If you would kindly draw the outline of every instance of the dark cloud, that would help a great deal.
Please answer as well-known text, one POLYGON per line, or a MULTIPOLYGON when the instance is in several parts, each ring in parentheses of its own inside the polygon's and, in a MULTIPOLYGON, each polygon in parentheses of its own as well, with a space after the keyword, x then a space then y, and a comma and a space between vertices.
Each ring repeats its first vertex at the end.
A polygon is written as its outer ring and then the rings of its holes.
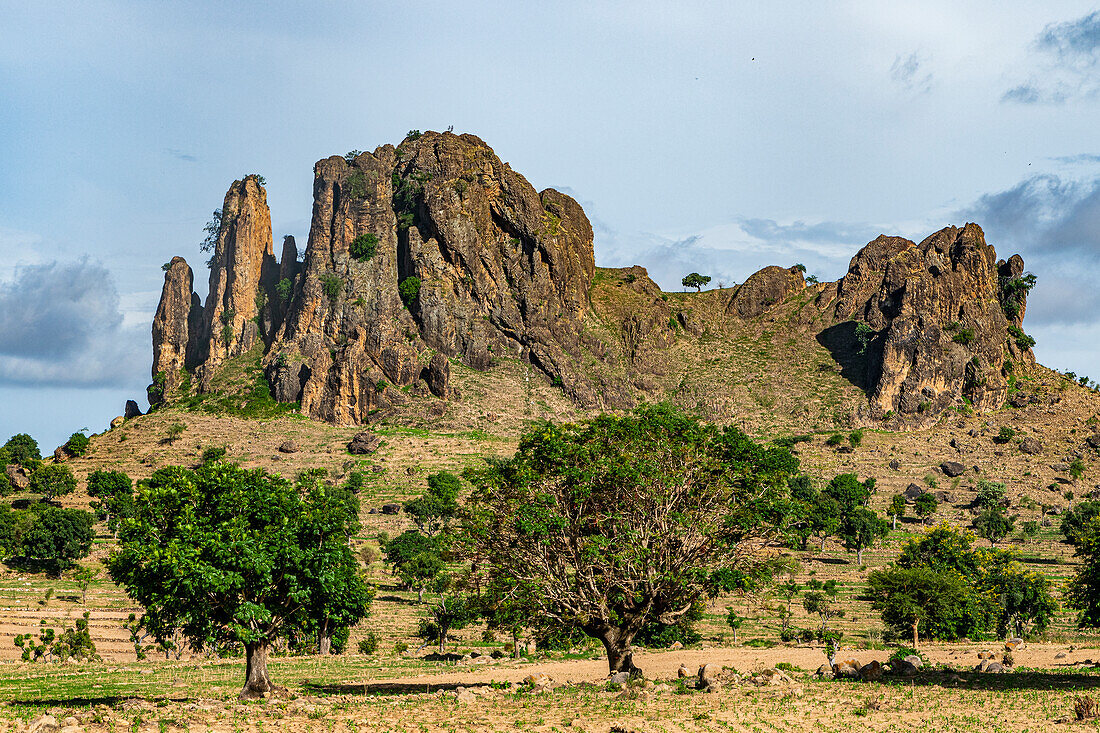
POLYGON ((906 56, 900 55, 896 56, 890 69, 890 77, 893 82, 905 90, 923 93, 930 90, 932 81, 932 74, 928 72, 922 72, 925 63, 918 52, 914 52, 906 56))
POLYGON ((1038 275, 1038 284, 1029 301, 1028 322, 1035 324, 1097 324, 1100 320, 1100 291, 1096 287, 1093 274, 1100 259, 1100 178, 1089 181, 1068 181, 1052 175, 1041 175, 1025 180, 1010 189, 982 197, 961 215, 982 225, 988 241, 996 246, 1001 256, 1017 251, 1024 257, 1028 268, 1038 275))
POLYGON ((1002 95, 1002 101, 1024 104, 1061 104, 1076 98, 1093 98, 1100 95, 1100 81, 1097 73, 1100 69, 1100 10, 1072 21, 1048 25, 1035 39, 1034 47, 1040 55, 1038 72, 1029 80, 1011 88, 1002 95))
POLYGON ((105 386, 132 383, 145 364, 143 345, 146 336, 141 329, 124 327, 117 290, 110 272, 100 265, 82 260, 78 262, 25 266, 18 269, 10 282, 0 283, 0 383, 82 386, 105 386))

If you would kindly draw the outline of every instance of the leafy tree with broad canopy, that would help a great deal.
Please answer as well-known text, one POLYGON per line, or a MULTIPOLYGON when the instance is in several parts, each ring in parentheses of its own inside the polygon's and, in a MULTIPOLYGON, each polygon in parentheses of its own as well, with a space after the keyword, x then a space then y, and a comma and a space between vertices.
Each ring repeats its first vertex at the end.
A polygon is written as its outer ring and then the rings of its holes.
POLYGON ((701 292, 701 288, 709 283, 712 277, 693 272, 682 278, 682 284, 685 288, 690 287, 696 287, 697 291, 701 292))
POLYGON ((344 502, 333 499, 317 481, 298 485, 259 469, 246 470, 232 464, 214 463, 193 471, 178 466, 159 469, 136 490, 132 515, 121 520, 118 551, 108 559, 109 574, 146 608, 143 623, 160 641, 178 630, 195 649, 207 643, 238 642, 244 646, 247 662, 242 698, 256 698, 274 689, 266 669, 270 647, 278 638, 309 629, 326 610, 337 614, 349 624, 367 615, 372 594, 355 569, 357 565, 348 542, 353 523, 344 502))
POLYGON ((604 643, 610 671, 640 673, 632 659, 631 642, 647 623, 675 624, 700 599, 725 591, 750 588, 768 578, 771 565, 760 550, 781 537, 790 511, 788 480, 797 471, 798 461, 787 449, 761 447, 735 428, 707 425, 667 404, 642 406, 626 416, 603 415, 581 424, 543 423, 523 436, 513 458, 492 460, 486 469, 466 474, 474 486, 459 539, 474 567, 488 575, 487 582, 505 586, 520 604, 568 628, 576 628, 604 643))

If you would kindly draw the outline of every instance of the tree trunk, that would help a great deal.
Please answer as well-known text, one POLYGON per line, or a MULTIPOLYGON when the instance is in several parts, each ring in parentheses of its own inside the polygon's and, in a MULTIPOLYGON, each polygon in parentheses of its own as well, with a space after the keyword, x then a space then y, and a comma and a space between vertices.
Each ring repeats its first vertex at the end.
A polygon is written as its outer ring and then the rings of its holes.
POLYGON ((519 634, 518 629, 514 628, 512 629, 513 649, 513 658, 518 660, 522 658, 522 655, 519 643, 519 634))
POLYGON ((440 625, 439 632, 439 651, 440 655, 445 654, 445 649, 447 634, 450 628, 440 625))
POLYGON ((820 546, 820 551, 824 553, 825 547, 825 545, 826 537, 824 536, 821 537, 820 546))
POLYGON ((863 549, 864 548, 861 548, 857 550, 857 564, 861 566, 863 565, 862 559, 863 549))
POLYGON ((894 513, 893 518, 893 524, 892 528, 895 532, 897 528, 897 523, 898 515, 894 513))
POLYGON ((610 674, 621 672, 627 672, 634 676, 641 676, 641 671, 633 662, 631 643, 635 632, 628 632, 618 628, 611 628, 602 634, 601 638, 607 654, 610 674))
POLYGON ((423 603, 423 598, 425 590, 426 589, 422 586, 418 588, 418 603, 423 603))
POLYGON ((738 643, 738 632, 737 628, 733 628, 733 644, 736 646, 738 643))
POLYGON ((331 654, 333 632, 331 623, 329 619, 325 618, 320 621, 318 633, 318 653, 323 656, 331 654))
POLYGON ((271 692, 274 688, 268 675, 267 667, 269 644, 265 641, 245 645, 246 653, 246 682, 240 694, 240 699, 253 699, 263 697, 264 693, 271 692))
POLYGON ((914 649, 918 648, 919 639, 918 638, 918 631, 919 619, 915 619, 912 625, 912 629, 913 647, 914 649))

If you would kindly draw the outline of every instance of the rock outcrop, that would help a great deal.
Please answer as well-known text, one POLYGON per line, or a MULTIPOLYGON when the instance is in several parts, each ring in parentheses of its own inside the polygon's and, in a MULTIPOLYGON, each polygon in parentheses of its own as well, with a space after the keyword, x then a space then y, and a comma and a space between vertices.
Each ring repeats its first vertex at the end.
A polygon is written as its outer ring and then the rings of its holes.
POLYGON ((162 293, 152 325, 153 360, 152 369, 153 384, 149 391, 150 404, 159 404, 166 395, 178 389, 186 369, 193 366, 197 359, 195 349, 202 326, 202 308, 199 296, 193 292, 193 272, 183 257, 173 257, 166 270, 162 293))
POLYGON ((668 395, 659 384, 679 367, 666 352, 684 338, 703 340, 761 323, 788 323, 822 342, 842 365, 842 373, 868 393, 865 421, 893 419, 899 427, 924 425, 964 399, 981 411, 1002 405, 1013 364, 1034 361, 1021 328, 1029 282, 1018 254, 1000 262, 978 226, 948 227, 919 243, 882 235, 857 253, 841 281, 807 287, 801 268, 767 267, 733 290, 686 294, 671 302, 640 267, 600 271, 617 289, 597 302, 592 227, 582 208, 570 197, 551 188, 538 192, 476 136, 429 132, 409 136, 400 145, 320 160, 314 168, 313 215, 303 262, 292 236, 283 239, 281 261, 276 263, 265 190, 258 175, 235 181, 226 194, 211 265, 209 294, 204 308, 192 290, 192 272, 182 257, 171 260, 154 324, 153 402, 186 387, 204 392, 227 360, 246 355, 259 361, 276 400, 294 403, 312 418, 343 424, 361 424, 398 410, 416 396, 453 400, 452 359, 481 371, 506 358, 528 362, 583 408, 621 408, 668 395))

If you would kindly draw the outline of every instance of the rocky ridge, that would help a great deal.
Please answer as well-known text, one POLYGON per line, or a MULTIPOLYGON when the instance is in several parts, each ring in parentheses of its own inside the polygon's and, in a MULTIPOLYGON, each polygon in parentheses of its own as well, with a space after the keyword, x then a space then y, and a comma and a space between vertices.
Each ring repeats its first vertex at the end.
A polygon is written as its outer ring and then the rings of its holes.
POLYGON ((800 338, 814 339, 829 351, 843 375, 868 395, 853 421, 888 421, 901 428, 928 425, 948 409, 967 404, 984 412, 1005 403, 1014 370, 1035 363, 1021 325, 1030 281, 1018 255, 1000 261, 977 224, 946 228, 918 243, 882 235, 855 254, 844 277, 834 283, 807 283, 800 268, 767 267, 736 288, 689 294, 664 294, 641 267, 604 271, 594 266, 592 226, 575 200, 551 188, 538 192, 476 136, 429 132, 411 135, 399 145, 324 159, 315 165, 313 217, 303 262, 291 237, 284 238, 281 261, 275 261, 265 189, 257 175, 233 182, 224 200, 205 307, 192 290, 192 269, 178 256, 167 266, 162 296, 153 325, 153 403, 171 401, 184 392, 209 390, 220 367, 234 357, 255 356, 277 401, 300 403, 304 415, 339 424, 362 424, 420 398, 452 400, 451 359, 482 372, 505 358, 528 364, 584 409, 613 409, 676 395, 668 386, 680 367, 670 355, 682 342, 733 337, 756 324, 780 324, 800 338))

